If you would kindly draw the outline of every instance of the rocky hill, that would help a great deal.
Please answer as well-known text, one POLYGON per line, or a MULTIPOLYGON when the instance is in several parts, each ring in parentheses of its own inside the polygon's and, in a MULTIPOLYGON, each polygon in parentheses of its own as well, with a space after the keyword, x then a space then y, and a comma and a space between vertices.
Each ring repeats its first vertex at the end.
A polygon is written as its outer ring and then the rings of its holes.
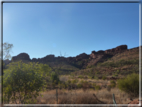
POLYGON ((122 46, 118 46, 118 47, 106 50, 105 51, 101 50, 97 52, 95 51, 91 51, 93 52, 89 55, 85 54, 87 53, 83 53, 79 55, 78 55, 75 57, 68 57, 66 58, 62 56, 56 57, 53 55, 48 55, 42 58, 36 58, 30 59, 29 55, 26 53, 20 53, 19 55, 15 56, 12 57, 12 61, 18 61, 20 60, 30 62, 28 61, 32 62, 36 62, 48 64, 55 62, 53 63, 59 64, 61 62, 65 62, 63 63, 69 64, 78 68, 84 68, 89 65, 89 66, 94 65, 95 65, 99 62, 103 62, 108 58, 110 58, 115 55, 119 53, 121 53, 127 50, 127 45, 120 45, 122 46))
POLYGON ((5 64, 9 64, 11 62, 19 61, 21 60, 26 63, 29 62, 37 62, 47 64, 51 67, 56 69, 57 68, 62 68, 61 71, 70 72, 74 71, 83 70, 83 69, 87 71, 87 69, 90 69, 95 66, 101 65, 101 67, 95 68, 101 70, 102 68, 102 72, 106 71, 108 72, 112 72, 116 69, 122 70, 128 68, 130 70, 129 68, 133 68, 131 64, 131 67, 127 66, 128 67, 122 65, 121 68, 114 68, 121 63, 132 63, 130 62, 137 64, 139 60, 139 47, 134 48, 130 49, 127 49, 127 45, 122 45, 111 49, 106 50, 92 51, 90 55, 88 55, 85 53, 80 54, 75 57, 66 57, 68 58, 61 56, 56 57, 53 55, 48 55, 42 58, 36 58, 30 59, 29 55, 26 53, 20 53, 19 55, 15 56, 13 56, 11 61, 7 60, 3 62, 5 62, 5 64), (135 61, 129 61, 131 60, 137 60, 135 61), (126 61, 121 61, 121 60, 125 60, 126 61))

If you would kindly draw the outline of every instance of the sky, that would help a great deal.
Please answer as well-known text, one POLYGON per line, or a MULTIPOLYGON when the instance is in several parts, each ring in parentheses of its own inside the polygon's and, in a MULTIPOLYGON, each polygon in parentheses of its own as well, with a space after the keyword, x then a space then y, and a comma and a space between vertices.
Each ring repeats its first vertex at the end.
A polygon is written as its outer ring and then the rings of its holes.
POLYGON ((25 53, 29 54, 30 58, 41 58, 47 56, 45 55, 54 54, 56 57, 61 55, 65 57, 74 57, 82 53, 91 54, 92 51, 106 50, 109 49, 114 48, 120 45, 127 45, 129 49, 139 46, 139 3, 3 3, 3 42, 7 42, 13 45, 12 52, 10 53, 13 57, 21 53, 25 53))

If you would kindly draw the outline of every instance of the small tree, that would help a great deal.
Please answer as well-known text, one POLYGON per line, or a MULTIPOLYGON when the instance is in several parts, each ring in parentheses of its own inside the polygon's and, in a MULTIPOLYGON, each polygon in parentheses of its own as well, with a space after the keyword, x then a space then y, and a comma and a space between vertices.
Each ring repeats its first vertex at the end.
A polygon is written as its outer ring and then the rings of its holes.
POLYGON ((52 72, 51 75, 51 79, 52 83, 55 83, 56 84, 60 81, 59 78, 58 74, 54 72, 52 72))
MULTIPOLYGON (((6 69, 7 68, 6 65, 3 60, 7 60, 11 58, 11 57, 10 53, 12 48, 13 48, 13 44, 10 44, 6 42, 2 44, 3 50, 0 52, 0 66, 4 66, 3 67, 3 69, 6 69), (1 57, 1 55, 3 55, 3 57, 1 57), (3 62, 4 63, 1 62, 2 60, 3 62), (2 53, 3 53, 4 54, 2 54, 2 53), (2 64, 2 65, 1 65, 1 64, 2 64)), ((3 76, 3 71, 2 74, 3 76)), ((1 48, 0 47, 0 49, 1 49, 1 48)))
POLYGON ((11 58, 10 52, 13 47, 13 44, 10 44, 6 42, 4 43, 3 44, 3 59, 7 59, 11 58))
POLYGON ((21 62, 14 62, 10 63, 8 68, 9 69, 5 70, 3 78, 3 99, 5 103, 9 103, 11 101, 17 104, 17 100, 20 103, 24 104, 27 103, 35 103, 36 100, 35 100, 37 96, 38 96, 40 91, 45 87, 46 87, 46 81, 45 79, 48 74, 48 73, 50 70, 49 66, 47 65, 40 64, 36 63, 29 63, 27 64, 20 61, 21 62))
POLYGON ((126 91, 124 92, 131 94, 129 95, 138 96, 139 92, 139 75, 134 73, 130 75, 129 75, 125 78, 124 79, 120 79, 117 81, 118 85, 118 88, 123 91, 126 91))

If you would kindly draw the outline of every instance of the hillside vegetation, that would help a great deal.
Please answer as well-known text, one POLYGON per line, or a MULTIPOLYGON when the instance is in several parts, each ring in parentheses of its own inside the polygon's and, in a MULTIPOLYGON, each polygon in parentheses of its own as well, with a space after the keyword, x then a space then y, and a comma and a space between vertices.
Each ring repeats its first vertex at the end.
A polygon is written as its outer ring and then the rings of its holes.
MULTIPOLYGON (((131 49, 124 49, 122 48, 127 46, 121 46, 121 49, 120 47, 114 48, 110 50, 94 52, 94 51, 89 55, 88 55, 84 53, 79 55, 75 57, 71 57, 65 58, 61 56, 62 57, 54 57, 53 55, 49 55, 43 58, 39 59, 29 59, 29 58, 28 54, 24 53, 18 55, 14 57, 13 57, 12 61, 10 61, 5 65, 4 70, 6 73, 9 69, 10 70, 8 65, 12 63, 16 63, 20 60, 26 64, 38 63, 41 64, 38 69, 40 69, 45 72, 46 72, 46 67, 43 67, 47 65, 48 68, 46 77, 42 74, 44 81, 45 82, 43 86, 44 90, 42 90, 40 85, 40 95, 43 95, 43 97, 39 96, 40 97, 36 97, 36 104, 56 104, 54 103, 63 104, 106 104, 104 103, 109 104, 113 103, 112 100, 112 94, 114 93, 116 96, 116 102, 120 104, 125 104, 131 101, 130 100, 129 98, 134 98, 132 99, 138 98, 138 85, 137 87, 139 81, 134 79, 130 79, 132 75, 133 76, 138 77, 139 71, 139 47, 131 49), (129 85, 130 88, 134 83, 136 88, 134 88, 131 90, 127 87, 127 83, 131 83, 129 85), (123 79, 127 77, 128 76, 129 77, 125 80, 123 79), (132 81, 136 81, 136 84, 133 82, 132 81), (125 89, 122 88, 126 85, 125 89), (131 95, 130 93, 126 92, 131 92, 131 95), (126 84, 121 84, 124 83, 126 84)), ((8 73, 3 75, 5 76, 4 77, 8 78, 8 73)), ((13 103, 13 102, 9 100, 7 101, 6 99, 5 103, 9 101, 9 103, 13 103)), ((22 73, 24 69, 22 67, 21 71, 22 73)), ((41 72, 35 71, 39 74, 41 74, 41 72)), ((32 71, 32 75, 36 75, 32 71)), ((16 91, 14 99, 15 98, 16 98, 16 91)), ((13 96, 12 92, 10 95, 13 96)), ((25 67, 29 65, 24 65, 25 67)), ((22 92, 24 91, 20 88, 22 92)), ((26 69, 27 71, 28 73, 28 69, 26 69)), ((10 91, 13 92, 15 91, 10 91)), ((34 100, 29 100, 32 101, 34 100)))

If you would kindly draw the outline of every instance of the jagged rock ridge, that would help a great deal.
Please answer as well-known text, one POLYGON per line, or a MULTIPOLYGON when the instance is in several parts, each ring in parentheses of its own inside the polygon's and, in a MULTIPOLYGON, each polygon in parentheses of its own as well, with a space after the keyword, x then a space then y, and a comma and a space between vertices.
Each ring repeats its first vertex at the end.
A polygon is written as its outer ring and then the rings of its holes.
POLYGON ((73 65, 80 68, 85 67, 89 64, 94 65, 98 63, 98 62, 102 62, 105 60, 103 59, 109 58, 115 55, 116 54, 120 53, 126 50, 127 50, 127 45, 120 45, 122 46, 118 46, 118 47, 106 50, 105 51, 101 50, 97 52, 95 51, 91 51, 93 52, 89 55, 85 54, 87 53, 83 53, 79 55, 78 55, 75 57, 66 57, 68 58, 62 57, 56 57, 53 55, 48 55, 42 58, 36 58, 30 59, 29 55, 26 53, 20 53, 19 55, 12 57, 12 61, 17 61, 22 60, 34 62, 44 63, 51 62, 55 62, 60 63, 60 61, 62 61, 73 65))

